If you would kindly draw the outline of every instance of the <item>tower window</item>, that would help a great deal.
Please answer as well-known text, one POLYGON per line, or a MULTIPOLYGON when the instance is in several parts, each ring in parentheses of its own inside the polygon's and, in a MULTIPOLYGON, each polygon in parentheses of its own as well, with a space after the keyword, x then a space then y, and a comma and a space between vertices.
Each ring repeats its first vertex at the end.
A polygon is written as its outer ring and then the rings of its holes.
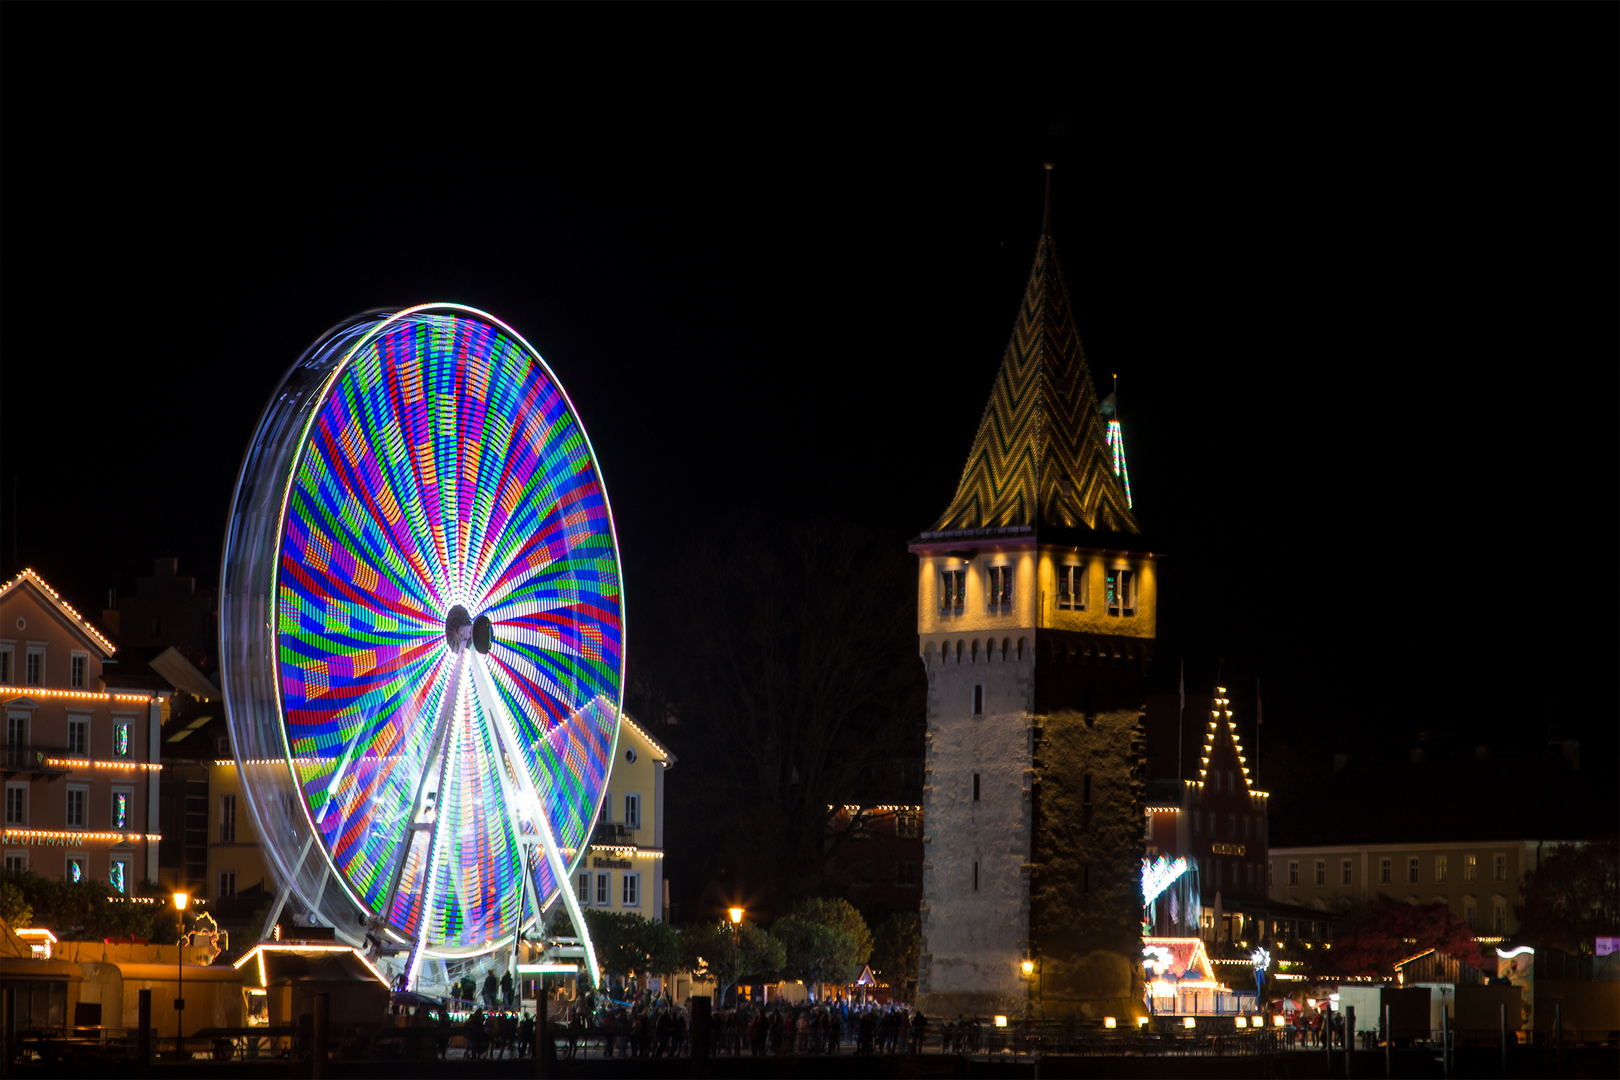
POLYGON ((1110 616, 1134 616, 1136 608, 1136 571, 1130 569, 1117 568, 1106 570, 1105 581, 1107 610, 1110 616))
POLYGON ((983 684, 975 684, 973 688, 972 711, 972 715, 976 717, 983 715, 984 709, 984 689, 983 684))
POLYGON ((1082 793, 1082 803, 1086 806, 1090 806, 1092 799, 1092 778, 1091 774, 1085 774, 1083 778, 1082 793))
POLYGON ((972 774, 972 801, 976 802, 980 801, 980 774, 976 772, 972 774))
POLYGON ((988 610, 995 611, 1010 607, 1013 601, 1013 588, 1014 570, 1012 566, 999 565, 987 567, 988 583, 986 597, 988 610))
POLYGON ((979 862, 975 860, 972 864, 972 889, 978 892, 979 884, 979 862))
POLYGON ((1084 566, 1074 565, 1058 566, 1058 590, 1057 605, 1060 610, 1071 610, 1082 611, 1086 610, 1089 597, 1088 577, 1084 566))
POLYGON ((940 577, 941 584, 940 603, 942 614, 961 613, 965 608, 966 571, 962 569, 942 571, 940 577))

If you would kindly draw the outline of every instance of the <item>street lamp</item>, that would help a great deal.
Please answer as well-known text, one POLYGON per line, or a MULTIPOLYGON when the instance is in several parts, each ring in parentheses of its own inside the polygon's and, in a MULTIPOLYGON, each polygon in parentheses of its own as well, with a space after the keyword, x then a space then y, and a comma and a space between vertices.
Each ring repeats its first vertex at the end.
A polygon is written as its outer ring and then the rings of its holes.
POLYGON ((177 996, 174 1002, 177 1020, 176 1053, 177 1059, 183 1059, 183 1011, 184 1007, 183 988, 183 952, 185 939, 184 924, 184 914, 190 899, 187 893, 180 891, 173 893, 173 902, 178 913, 180 934, 177 943, 177 996))
MULTIPOLYGON (((738 994, 740 979, 740 925, 744 915, 744 909, 740 907, 732 907, 727 910, 733 927, 734 957, 734 997, 738 994)), ((736 1003, 734 999, 734 1008, 736 1003)))

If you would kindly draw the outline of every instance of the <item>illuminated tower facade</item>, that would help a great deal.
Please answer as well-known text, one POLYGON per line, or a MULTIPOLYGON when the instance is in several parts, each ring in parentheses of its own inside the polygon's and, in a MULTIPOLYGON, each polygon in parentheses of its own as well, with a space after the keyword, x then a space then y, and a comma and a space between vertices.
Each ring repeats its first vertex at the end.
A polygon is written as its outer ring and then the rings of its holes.
POLYGON ((909 545, 918 558, 918 632, 929 681, 920 1005, 927 1014, 1060 1018, 1129 1015, 1141 1009, 1141 859, 1144 848, 1142 682, 1155 637, 1156 563, 1133 515, 1125 479, 1122 433, 1102 412, 1079 339, 1051 231, 1049 206, 1024 297, 969 458, 950 507, 909 545))

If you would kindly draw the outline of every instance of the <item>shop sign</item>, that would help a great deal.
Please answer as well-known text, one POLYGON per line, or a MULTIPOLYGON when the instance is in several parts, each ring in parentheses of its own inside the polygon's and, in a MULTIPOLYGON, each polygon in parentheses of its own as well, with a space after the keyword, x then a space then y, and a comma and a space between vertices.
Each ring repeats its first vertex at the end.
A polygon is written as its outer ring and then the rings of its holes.
POLYGON ((1217 843, 1212 845, 1212 853, 1220 855, 1244 856, 1246 853, 1246 845, 1217 843))
POLYGON ((610 859, 598 857, 593 857, 593 866, 598 869, 610 869, 629 870, 633 868, 630 859, 610 859))

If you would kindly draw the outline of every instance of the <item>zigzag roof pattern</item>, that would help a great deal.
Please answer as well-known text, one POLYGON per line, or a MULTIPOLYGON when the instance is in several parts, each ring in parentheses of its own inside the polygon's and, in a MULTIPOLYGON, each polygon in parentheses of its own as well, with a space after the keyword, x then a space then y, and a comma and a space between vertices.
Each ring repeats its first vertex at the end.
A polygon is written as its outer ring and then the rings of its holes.
POLYGON ((1016 322, 953 501, 930 531, 1010 526, 1059 526, 1131 533, 1140 532, 1114 471, 1096 396, 1075 324, 1047 215, 1016 322))

